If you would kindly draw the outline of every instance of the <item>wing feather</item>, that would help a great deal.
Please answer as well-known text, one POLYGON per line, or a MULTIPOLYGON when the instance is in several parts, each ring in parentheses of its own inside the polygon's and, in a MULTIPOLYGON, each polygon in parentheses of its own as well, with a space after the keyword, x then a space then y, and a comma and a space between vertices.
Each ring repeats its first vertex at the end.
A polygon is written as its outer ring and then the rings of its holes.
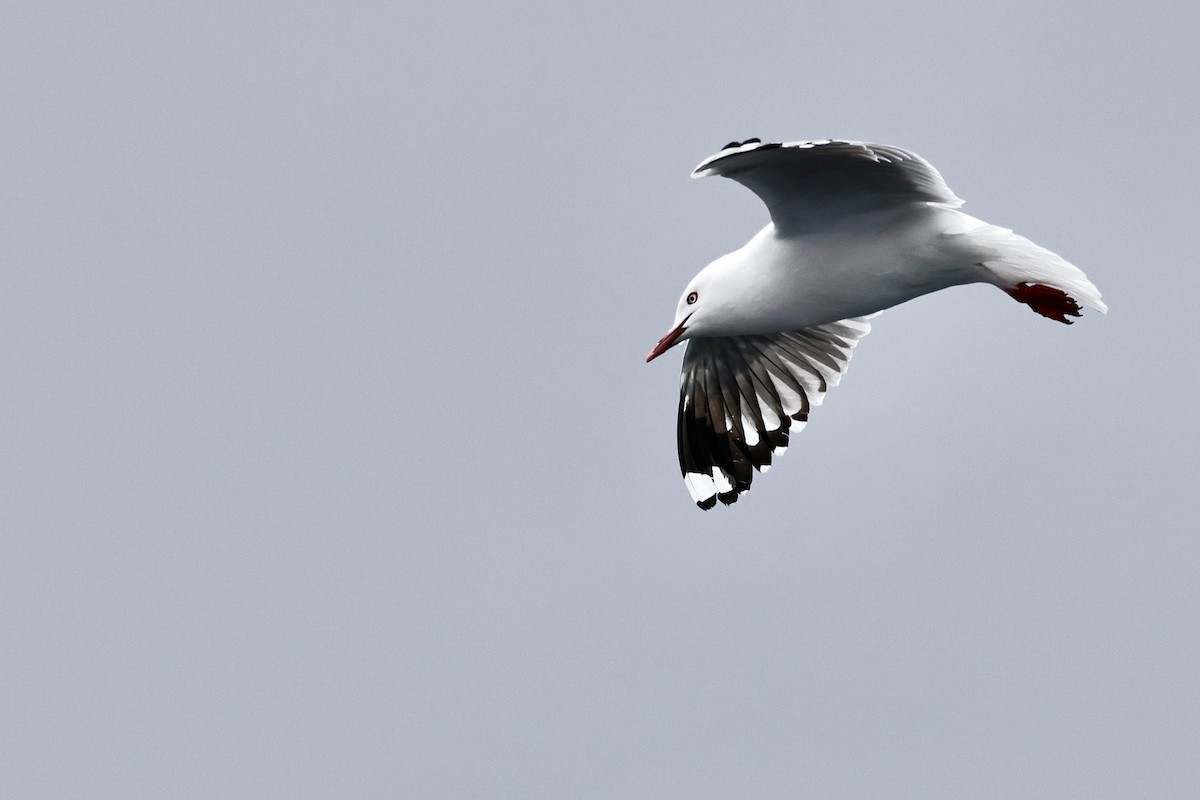
POLYGON ((753 139, 742 143, 732 143, 697 166, 691 176, 721 175, 737 181, 758 195, 767 206, 776 228, 783 232, 797 232, 816 226, 828 228, 831 214, 852 214, 855 210, 865 212, 905 203, 934 203, 956 208, 964 202, 952 192, 936 169, 915 153, 893 146, 851 141, 833 140, 782 143, 776 142, 763 143, 753 139))
POLYGON ((700 508, 708 510, 719 501, 729 505, 750 489, 754 470, 764 471, 787 447, 790 434, 804 428, 812 406, 820 404, 827 389, 837 384, 846 370, 854 347, 871 328, 865 317, 775 334, 690 339, 683 363, 677 431, 680 465, 689 493, 700 508))

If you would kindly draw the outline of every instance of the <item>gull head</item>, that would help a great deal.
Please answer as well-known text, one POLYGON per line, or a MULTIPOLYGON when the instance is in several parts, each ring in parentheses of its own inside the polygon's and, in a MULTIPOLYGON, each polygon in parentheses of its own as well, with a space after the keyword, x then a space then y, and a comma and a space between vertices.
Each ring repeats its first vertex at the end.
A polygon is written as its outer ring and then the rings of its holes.
POLYGON ((677 344, 698 335, 707 335, 719 316, 722 305, 716 296, 720 293, 718 283, 713 281, 711 273, 707 269, 696 276, 688 285, 682 294, 678 303, 674 322, 668 333, 661 338, 648 354, 646 361, 651 361, 677 344))

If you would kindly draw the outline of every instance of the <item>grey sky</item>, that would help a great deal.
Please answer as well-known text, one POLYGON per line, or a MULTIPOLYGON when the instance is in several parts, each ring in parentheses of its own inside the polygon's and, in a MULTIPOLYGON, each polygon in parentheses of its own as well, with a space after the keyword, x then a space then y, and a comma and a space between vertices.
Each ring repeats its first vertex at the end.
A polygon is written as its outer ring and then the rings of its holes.
POLYGON ((415 4, 7 4, 0 35, 0 794, 12 798, 668 798, 1195 798, 1200 792, 1200 495, 1197 491, 1196 198, 1200 12, 1190 3, 715 4, 694 6, 422 3, 415 4), (1065 328, 983 286, 950 290, 887 312, 858 349, 850 372, 777 466, 735 508, 698 512, 680 482, 673 445, 679 355, 643 364, 687 280, 709 260, 742 244, 767 218, 756 197, 728 180, 688 181, 689 170, 731 138, 850 138, 898 144, 931 160, 974 216, 1012 228, 1084 268, 1112 309, 1065 328))

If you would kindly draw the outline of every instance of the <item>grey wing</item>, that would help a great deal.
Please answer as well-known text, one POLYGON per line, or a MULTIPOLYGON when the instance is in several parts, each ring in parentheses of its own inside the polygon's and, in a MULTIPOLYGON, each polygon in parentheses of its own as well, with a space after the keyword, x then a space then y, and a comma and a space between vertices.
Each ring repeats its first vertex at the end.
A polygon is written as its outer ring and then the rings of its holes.
POLYGON ((683 362, 677 434, 680 466, 689 494, 701 509, 708 510, 719 501, 729 505, 750 488, 754 470, 766 471, 775 456, 786 450, 790 435, 799 432, 806 424, 811 407, 821 404, 826 389, 837 384, 847 368, 854 346, 871 328, 866 316, 777 334, 690 339, 683 362))
POLYGON ((733 179, 755 192, 765 203, 777 228, 783 231, 802 228, 806 219, 813 216, 871 210, 902 203, 934 203, 956 208, 964 202, 954 194, 934 167, 914 153, 893 146, 838 140, 783 143, 764 143, 753 139, 742 143, 733 142, 697 166, 691 177, 719 175, 733 179))

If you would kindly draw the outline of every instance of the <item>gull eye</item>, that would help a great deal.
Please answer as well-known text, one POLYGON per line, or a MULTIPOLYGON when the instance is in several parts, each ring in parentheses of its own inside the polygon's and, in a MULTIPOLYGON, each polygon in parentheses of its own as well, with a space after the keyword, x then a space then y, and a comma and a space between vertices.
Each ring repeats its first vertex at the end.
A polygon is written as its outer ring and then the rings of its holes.
POLYGON ((686 298, 686 303, 689 305, 695 304, 698 300, 698 296, 697 292, 693 291, 688 294, 686 298))

